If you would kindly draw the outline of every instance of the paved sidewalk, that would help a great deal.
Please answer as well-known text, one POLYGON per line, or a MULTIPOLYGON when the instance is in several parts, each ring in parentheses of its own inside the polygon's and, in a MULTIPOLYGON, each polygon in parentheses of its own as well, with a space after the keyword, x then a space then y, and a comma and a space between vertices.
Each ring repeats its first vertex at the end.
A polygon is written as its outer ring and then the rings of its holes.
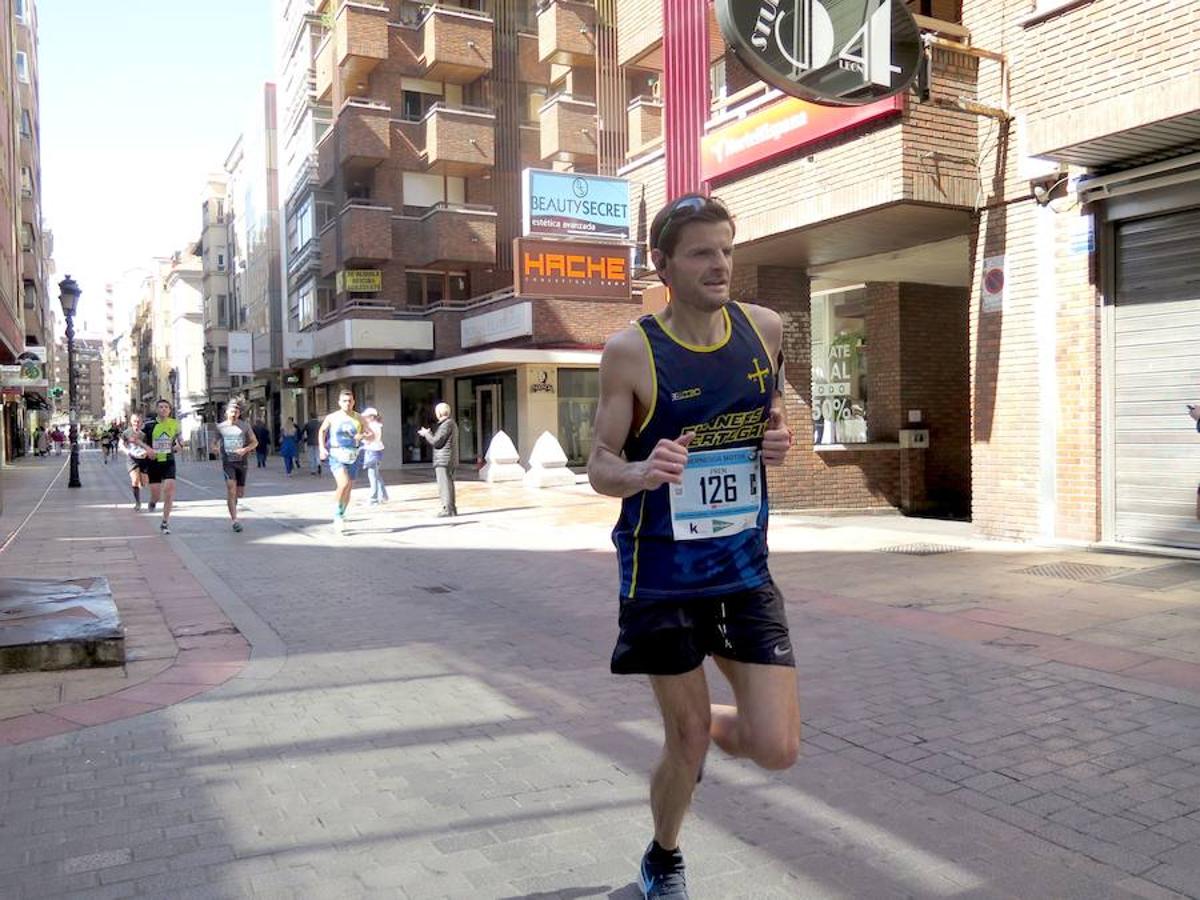
POLYGON ((4 472, 5 509, 0 521, 0 563, 6 576, 43 577, 106 576, 126 630, 126 665, 117 667, 0 675, 0 745, 20 743, 150 711, 198 695, 241 671, 250 652, 246 639, 235 630, 217 601, 204 591, 157 532, 158 514, 134 514, 122 464, 103 464, 98 451, 82 453, 81 488, 67 489, 67 455, 26 459, 4 472))
MULTIPOLYGON (((353 507, 349 535, 339 539, 329 526, 330 481, 252 470, 243 535, 229 532, 215 465, 181 465, 181 504, 170 538, 129 536, 126 544, 152 547, 217 601, 255 649, 245 670, 204 694, 141 715, 0 749, 0 883, 17 897, 359 897, 632 898, 635 865, 649 833, 646 779, 659 747, 657 715, 644 679, 617 679, 606 672, 615 619, 615 565, 608 537, 616 505, 581 488, 539 492, 461 484, 459 520, 437 520, 433 483, 396 484, 386 508, 353 507)), ((993 543, 972 538, 969 526, 886 517, 772 519, 772 565, 788 601, 801 678, 805 745, 796 768, 772 775, 714 753, 684 834, 693 897, 1200 897, 1200 578, 1195 562, 993 543)), ((77 543, 60 520, 39 539, 51 555, 77 543)), ((112 473, 90 463, 83 479, 97 490, 112 473)))

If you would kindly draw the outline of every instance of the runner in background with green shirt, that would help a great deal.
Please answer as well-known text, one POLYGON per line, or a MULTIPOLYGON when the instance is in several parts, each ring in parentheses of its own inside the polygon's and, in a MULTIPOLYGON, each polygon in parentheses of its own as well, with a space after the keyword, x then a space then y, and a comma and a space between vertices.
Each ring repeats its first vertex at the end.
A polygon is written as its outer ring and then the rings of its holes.
POLYGON ((169 519, 174 500, 176 472, 175 451, 183 449, 179 439, 180 429, 178 421, 172 417, 173 405, 165 399, 159 399, 156 405, 157 421, 143 427, 144 444, 152 453, 148 472, 151 493, 150 510, 154 509, 161 497, 163 504, 163 517, 159 527, 162 534, 170 534, 169 519))

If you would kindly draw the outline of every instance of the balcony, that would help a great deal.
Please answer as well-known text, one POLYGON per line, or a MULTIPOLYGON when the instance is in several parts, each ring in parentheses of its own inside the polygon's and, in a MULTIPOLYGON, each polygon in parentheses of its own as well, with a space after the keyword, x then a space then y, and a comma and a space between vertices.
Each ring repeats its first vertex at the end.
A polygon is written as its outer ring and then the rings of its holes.
POLYGON ((360 98, 350 98, 340 109, 333 125, 322 138, 318 148, 319 183, 323 185, 330 183, 340 168, 350 180, 363 180, 368 173, 391 156, 390 123, 391 111, 389 105, 360 98))
POLYGON ((644 96, 638 96, 629 103, 627 110, 628 140, 628 153, 632 156, 661 140, 663 129, 663 103, 660 99, 644 96))
POLYGON ((316 52, 316 88, 318 101, 337 102, 337 97, 331 97, 335 81, 340 87, 340 98, 361 94, 365 89, 370 75, 378 64, 388 58, 388 6, 379 4, 346 2, 342 1, 335 14, 332 29, 316 52))
POLYGON ((458 84, 466 84, 474 81, 491 71, 494 22, 491 16, 456 8, 431 6, 420 24, 420 44, 422 48, 422 62, 425 68, 423 77, 429 80, 458 84))
POLYGON ((338 269, 357 266, 368 267, 372 264, 387 262, 393 258, 391 218, 392 208, 358 200, 349 200, 342 210, 322 231, 320 236, 321 254, 321 272, 324 277, 334 274, 338 269))
POLYGON ((483 173, 495 166, 495 114, 488 110, 462 107, 457 108, 438 103, 423 118, 425 158, 430 172, 435 174, 468 177, 483 173))
POLYGON ((589 98, 577 98, 567 94, 558 94, 546 101, 540 109, 540 152, 542 161, 589 162, 596 158, 596 142, 597 110, 595 101, 589 98))
POLYGON ((576 0, 552 0, 537 13, 538 35, 538 55, 541 62, 572 66, 582 64, 594 58, 596 51, 596 9, 593 3, 576 0))
POLYGON ((463 205, 437 204, 420 216, 397 217, 396 243, 399 261, 409 268, 437 268, 452 265, 494 265, 496 256, 496 212, 489 207, 463 205))

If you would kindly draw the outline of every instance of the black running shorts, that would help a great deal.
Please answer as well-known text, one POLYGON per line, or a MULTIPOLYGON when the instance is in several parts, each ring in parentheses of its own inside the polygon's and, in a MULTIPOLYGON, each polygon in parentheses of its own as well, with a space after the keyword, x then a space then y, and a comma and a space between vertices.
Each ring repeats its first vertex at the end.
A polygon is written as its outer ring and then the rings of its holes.
POLYGON ((700 666, 709 654, 740 662, 795 667, 783 599, 772 580, 759 587, 723 596, 661 600, 620 598, 619 635, 611 660, 611 672, 618 674, 674 675, 686 673, 700 666))
POLYGON ((223 474, 226 481, 234 481, 237 487, 245 487, 248 466, 245 462, 237 463, 227 461, 223 463, 223 474))
POLYGON ((152 484, 160 483, 166 480, 174 480, 176 477, 176 464, 173 457, 164 461, 150 460, 148 469, 149 483, 152 484))
POLYGON ((137 471, 140 473, 149 473, 150 460, 143 458, 136 458, 130 457, 128 460, 128 469, 130 472, 137 471))

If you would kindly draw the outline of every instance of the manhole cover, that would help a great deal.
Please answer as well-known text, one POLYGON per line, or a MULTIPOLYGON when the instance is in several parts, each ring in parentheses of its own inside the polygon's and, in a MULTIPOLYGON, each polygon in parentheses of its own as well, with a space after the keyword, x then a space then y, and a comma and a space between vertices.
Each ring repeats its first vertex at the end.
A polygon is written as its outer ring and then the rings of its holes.
POLYGON ((1018 574, 1057 578, 1085 582, 1101 582, 1119 575, 1133 571, 1126 567, 1116 567, 1060 561, 1036 565, 1025 569, 1018 570, 1018 574))
POLYGON ((933 544, 925 543, 895 545, 890 547, 879 548, 879 552, 917 556, 925 556, 936 555, 960 551, 967 548, 961 546, 933 544))
POLYGON ((1135 571, 1113 579, 1113 583, 1146 588, 1154 590, 1165 590, 1200 579, 1200 565, 1193 563, 1178 563, 1135 571))

